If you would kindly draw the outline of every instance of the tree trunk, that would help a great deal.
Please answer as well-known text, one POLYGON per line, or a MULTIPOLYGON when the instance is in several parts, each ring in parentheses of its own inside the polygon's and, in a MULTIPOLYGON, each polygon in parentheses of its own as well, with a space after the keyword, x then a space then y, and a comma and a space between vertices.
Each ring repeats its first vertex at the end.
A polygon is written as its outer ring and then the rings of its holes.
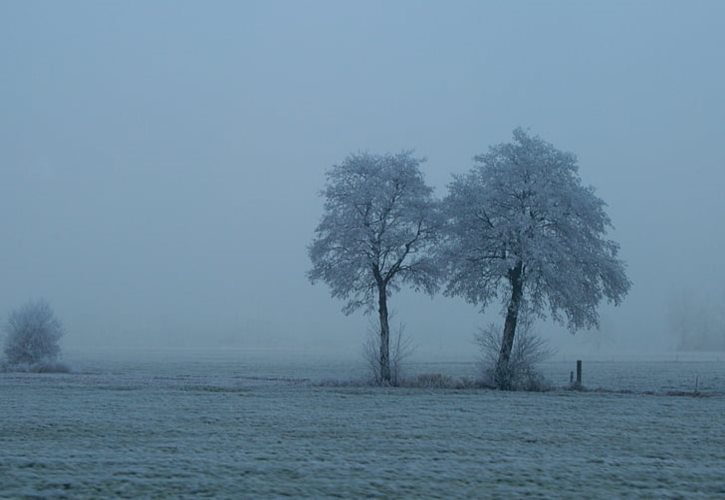
POLYGON ((386 287, 384 284, 378 285, 379 301, 380 338, 380 382, 384 385, 391 383, 390 357, 389 354, 389 342, 390 334, 388 318, 386 287))
POLYGON ((500 351, 496 369, 496 379, 495 381, 499 388, 507 390, 511 388, 512 376, 509 365, 521 302, 523 294, 523 264, 519 261, 515 267, 509 271, 509 278, 512 288, 511 297, 508 305, 500 351))

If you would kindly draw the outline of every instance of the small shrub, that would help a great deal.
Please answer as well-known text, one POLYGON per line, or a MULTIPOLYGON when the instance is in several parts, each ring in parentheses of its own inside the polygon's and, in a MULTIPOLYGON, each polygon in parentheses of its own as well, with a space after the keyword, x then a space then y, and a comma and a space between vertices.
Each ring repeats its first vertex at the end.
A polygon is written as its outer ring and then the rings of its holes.
POLYGON ((422 388, 449 388, 454 386, 454 380, 452 377, 439 373, 425 373, 418 375, 412 379, 406 382, 406 386, 422 388))
POLYGON ((29 302, 10 313, 5 329, 7 334, 4 345, 4 351, 7 365, 18 368, 25 367, 27 371, 47 372, 62 365, 55 363, 60 352, 58 342, 64 333, 63 328, 47 301, 42 299, 29 302))
POLYGON ((440 373, 424 373, 411 378, 403 379, 400 384, 402 387, 411 388, 456 389, 456 390, 480 388, 482 386, 471 378, 465 378, 453 377, 440 373))
MULTIPOLYGON (((400 385, 403 375, 403 366, 404 360, 412 354, 413 350, 410 339, 405 333, 405 326, 401 323, 395 332, 391 333, 390 340, 390 357, 391 385, 396 386, 400 385)), ((363 355, 369 370, 370 377, 376 385, 380 384, 382 379, 381 375, 380 356, 380 335, 375 325, 372 323, 368 331, 368 336, 363 347, 363 355)))
POLYGON ((522 321, 515 337, 508 365, 504 368, 498 367, 498 361, 502 340, 502 329, 494 324, 480 330, 475 339, 480 349, 482 357, 482 384, 487 387, 501 389, 531 391, 543 391, 551 388, 537 367, 543 361, 550 357, 552 353, 544 339, 531 333, 531 323, 527 321, 522 321))

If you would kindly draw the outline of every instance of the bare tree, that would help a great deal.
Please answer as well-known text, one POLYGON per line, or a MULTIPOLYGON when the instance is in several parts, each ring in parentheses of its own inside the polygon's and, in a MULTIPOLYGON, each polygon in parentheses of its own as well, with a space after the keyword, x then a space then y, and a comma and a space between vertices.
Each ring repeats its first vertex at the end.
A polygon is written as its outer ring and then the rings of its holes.
POLYGON ((622 261, 617 258, 618 245, 605 237, 611 222, 604 209, 606 204, 594 194, 594 188, 581 185, 575 155, 558 150, 538 137, 530 136, 521 128, 514 130, 514 142, 492 146, 488 153, 474 157, 478 164, 468 175, 455 177, 444 204, 447 218, 447 243, 441 255, 450 272, 446 294, 460 296, 484 309, 492 300, 501 299, 505 308, 505 320, 497 364, 502 373, 507 372, 519 314, 526 311, 543 318, 547 309, 555 321, 566 322, 572 331, 598 325, 597 308, 603 297, 618 305, 631 287, 622 261))
POLYGON ((384 384, 391 383, 390 350, 390 332, 388 314, 388 298, 404 283, 417 290, 432 294, 438 289, 439 273, 431 254, 433 246, 438 242, 440 219, 439 208, 430 187, 425 184, 420 168, 422 160, 414 158, 409 151, 398 154, 375 155, 367 153, 350 155, 341 164, 333 166, 327 173, 327 183, 322 193, 325 199, 324 212, 309 250, 312 268, 307 274, 312 283, 321 280, 329 286, 333 297, 347 300, 342 312, 349 314, 361 307, 369 313, 377 306, 379 321, 379 380, 384 384))
POLYGON ((4 346, 4 351, 7 361, 11 365, 32 365, 45 362, 52 362, 56 360, 60 352, 58 343, 64 332, 63 328, 47 301, 43 299, 31 301, 12 311, 9 316, 5 329, 7 335, 4 346))

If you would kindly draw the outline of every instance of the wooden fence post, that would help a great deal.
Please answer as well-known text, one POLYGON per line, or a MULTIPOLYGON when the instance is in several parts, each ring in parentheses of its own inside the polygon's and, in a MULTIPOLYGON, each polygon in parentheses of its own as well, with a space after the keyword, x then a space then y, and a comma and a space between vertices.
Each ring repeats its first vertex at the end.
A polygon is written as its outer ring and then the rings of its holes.
POLYGON ((577 360, 576 365, 576 385, 581 388, 582 380, 582 362, 581 360, 577 360))

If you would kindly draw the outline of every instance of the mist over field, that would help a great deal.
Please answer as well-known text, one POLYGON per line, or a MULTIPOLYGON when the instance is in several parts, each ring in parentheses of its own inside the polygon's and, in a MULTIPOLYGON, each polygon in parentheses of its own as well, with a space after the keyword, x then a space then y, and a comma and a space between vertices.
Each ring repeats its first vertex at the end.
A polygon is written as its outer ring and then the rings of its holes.
POLYGON ((725 498, 725 140, 725 1, 506 1, 171 1, 0 1, 0 498, 361 498, 561 498, 725 498))
MULTIPOLYGON (((358 357, 369 321, 360 311, 346 318, 324 285, 311 286, 304 273, 311 267, 306 250, 321 215, 324 172, 350 153, 416 151, 427 181, 441 197, 453 175, 469 171, 473 156, 509 138, 518 125, 578 156, 583 183, 595 186, 617 228, 608 235, 619 243, 633 287, 620 308, 601 307, 601 330, 574 335, 546 321, 536 327, 562 356, 642 357, 671 352, 681 344, 669 314, 683 300, 717 310, 725 303, 724 167, 725 65, 723 60, 725 5, 721 2, 455 2, 368 2, 355 4, 334 2, 158 2, 147 3, 49 2, 3 2, 0 6, 0 107, 0 310, 3 314, 29 298, 46 297, 67 328, 63 343, 66 352, 153 348, 286 350, 358 357)), ((403 321, 421 359, 471 360, 472 340, 477 328, 501 317, 498 304, 481 315, 475 306, 439 294, 432 299, 404 290, 391 298, 395 324, 403 321)))

